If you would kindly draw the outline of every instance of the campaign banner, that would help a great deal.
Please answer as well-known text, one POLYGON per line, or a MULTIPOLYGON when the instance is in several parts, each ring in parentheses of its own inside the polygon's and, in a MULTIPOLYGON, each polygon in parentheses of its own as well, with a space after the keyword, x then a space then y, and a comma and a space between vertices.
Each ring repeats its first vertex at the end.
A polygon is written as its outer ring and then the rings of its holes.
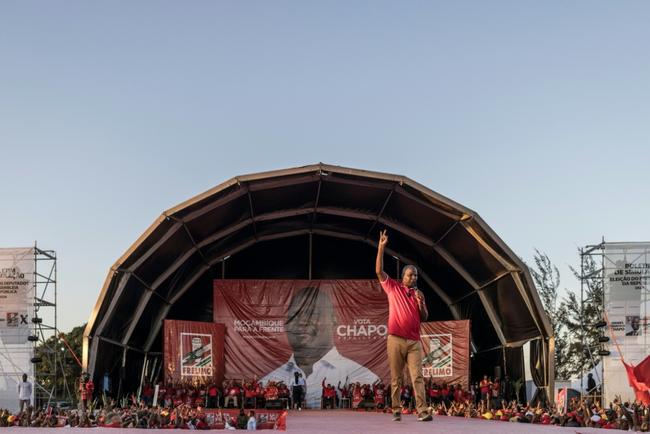
POLYGON ((35 257, 34 248, 0 248, 0 355, 0 408, 17 409, 16 389, 24 373, 28 375, 28 381, 33 382, 33 365, 31 361, 34 352, 33 344, 27 340, 32 332, 32 323, 35 289, 34 279, 35 265, 35 257))
MULTIPOLYGON (((379 380, 387 384, 391 381, 386 351, 388 299, 377 280, 214 280, 214 320, 226 324, 225 361, 226 377, 231 379, 256 378, 262 381, 281 381, 290 386, 296 379, 296 373, 305 383, 307 391, 306 402, 309 407, 319 406, 323 381, 334 386, 356 383, 371 384, 379 380)), ((447 362, 452 369, 451 374, 440 378, 440 382, 457 380, 465 385, 469 363, 469 326, 457 328, 449 326, 440 328, 427 323, 423 325, 424 335, 452 334, 454 340, 444 341, 444 337, 427 337, 427 346, 431 346, 434 338, 443 343, 443 350, 448 351, 450 346, 465 345, 462 349, 451 351, 447 362), (465 336, 455 335, 462 332, 465 336)))
POLYGON ((567 388, 562 388, 557 391, 555 402, 556 408, 558 408, 561 412, 565 412, 566 411, 567 399, 567 388))
POLYGON ((603 261, 604 271, 604 305, 606 316, 609 322, 610 343, 608 349, 612 355, 603 358, 604 402, 612 402, 618 395, 624 400, 635 400, 635 393, 629 382, 623 360, 629 365, 636 365, 644 360, 650 352, 650 298, 648 294, 650 279, 650 243, 605 243, 603 261))
POLYGON ((424 352, 423 363, 423 374, 425 381, 430 378, 434 383, 461 384, 465 390, 469 387, 470 333, 470 320, 456 321, 425 322, 421 326, 421 338, 424 352))
POLYGON ((225 328, 223 324, 218 324, 189 321, 165 320, 163 325, 164 343, 164 377, 166 383, 209 383, 214 381, 219 383, 223 380, 224 370, 224 336, 225 328))
MULTIPOLYGON (((202 411, 206 417, 206 423, 213 429, 222 429, 227 421, 230 426, 236 427, 237 425, 236 421, 239 414, 239 409, 202 409, 202 411)), ((273 429, 277 421, 285 410, 255 409, 255 417, 257 421, 257 429, 273 429)))

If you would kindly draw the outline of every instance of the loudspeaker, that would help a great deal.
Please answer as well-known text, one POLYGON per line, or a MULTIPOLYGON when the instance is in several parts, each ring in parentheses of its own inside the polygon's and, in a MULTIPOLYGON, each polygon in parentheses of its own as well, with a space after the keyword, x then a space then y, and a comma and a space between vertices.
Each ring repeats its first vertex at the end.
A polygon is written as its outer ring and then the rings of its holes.
POLYGON ((359 404, 358 408, 363 409, 374 409, 375 407, 375 403, 372 401, 363 401, 359 404))
POLYGON ((494 367, 494 379, 501 378, 501 366, 498 365, 494 367))
POLYGON ((283 402, 280 400, 269 400, 271 401, 266 401, 266 406, 265 404, 266 409, 274 409, 279 410, 283 409, 283 402))

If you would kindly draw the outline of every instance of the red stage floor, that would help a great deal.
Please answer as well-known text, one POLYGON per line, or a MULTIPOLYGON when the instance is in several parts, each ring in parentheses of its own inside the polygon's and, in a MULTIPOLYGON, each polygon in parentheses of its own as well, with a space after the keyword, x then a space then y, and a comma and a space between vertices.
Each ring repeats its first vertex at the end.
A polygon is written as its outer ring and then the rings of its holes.
POLYGON ((477 433, 482 434, 499 434, 564 433, 602 433, 601 429, 571 428, 490 421, 442 416, 434 416, 433 422, 418 422, 415 415, 402 415, 402 422, 392 422, 390 414, 357 412, 346 410, 336 410, 334 411, 316 411, 290 412, 287 422, 287 432, 314 434, 327 433, 353 434, 357 433, 362 434, 372 433, 387 434, 409 433, 407 434, 428 433, 461 434, 477 433))
MULTIPOLYGON (((406 433, 410 434, 425 433, 463 434, 475 433, 480 434, 498 434, 571 433, 602 433, 602 430, 585 428, 565 428, 553 426, 548 426, 458 418, 454 417, 434 416, 433 422, 417 422, 415 415, 404 415, 401 422, 392 422, 389 414, 369 412, 356 412, 348 410, 320 411, 314 410, 301 412, 291 411, 287 419, 287 433, 319 434, 324 433, 349 434, 366 434, 370 433, 389 434, 406 433)), ((55 431, 60 434, 68 429, 64 428, 47 429, 43 428, 17 428, 0 428, 0 434, 42 434, 46 431, 55 431)), ((84 429, 76 428, 72 432, 82 434, 88 434, 101 432, 105 434, 114 434, 143 432, 143 430, 133 429, 91 428, 84 429)), ((269 433, 273 431, 263 430, 260 433, 269 433)), ((159 431, 169 433, 169 430, 159 431)))

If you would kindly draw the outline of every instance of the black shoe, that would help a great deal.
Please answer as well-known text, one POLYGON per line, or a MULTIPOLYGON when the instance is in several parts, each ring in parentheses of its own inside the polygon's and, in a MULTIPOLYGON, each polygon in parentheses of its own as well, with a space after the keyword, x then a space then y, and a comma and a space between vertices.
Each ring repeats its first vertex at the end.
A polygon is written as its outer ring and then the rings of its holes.
POLYGON ((401 421, 401 413, 399 412, 395 412, 394 411, 392 420, 395 421, 401 421))
POLYGON ((426 412, 423 412, 418 415, 418 421, 432 421, 432 415, 426 412))

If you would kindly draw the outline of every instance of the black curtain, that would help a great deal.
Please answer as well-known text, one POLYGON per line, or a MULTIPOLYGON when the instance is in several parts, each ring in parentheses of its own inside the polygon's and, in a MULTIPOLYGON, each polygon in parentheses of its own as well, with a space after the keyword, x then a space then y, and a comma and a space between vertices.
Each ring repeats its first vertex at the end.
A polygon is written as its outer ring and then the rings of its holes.
POLYGON ((510 387, 512 387, 512 393, 516 398, 517 392, 515 383, 519 380, 521 380, 518 392, 520 402, 526 402, 527 398, 526 396, 525 377, 525 371, 523 351, 523 347, 515 347, 513 348, 508 347, 504 348, 505 370, 505 375, 509 376, 510 383, 510 387))
POLYGON ((542 339, 538 339, 530 342, 530 368, 534 383, 538 387, 530 403, 534 405, 538 403, 536 402, 548 403, 548 392, 549 380, 547 375, 546 362, 546 356, 548 349, 542 339))

